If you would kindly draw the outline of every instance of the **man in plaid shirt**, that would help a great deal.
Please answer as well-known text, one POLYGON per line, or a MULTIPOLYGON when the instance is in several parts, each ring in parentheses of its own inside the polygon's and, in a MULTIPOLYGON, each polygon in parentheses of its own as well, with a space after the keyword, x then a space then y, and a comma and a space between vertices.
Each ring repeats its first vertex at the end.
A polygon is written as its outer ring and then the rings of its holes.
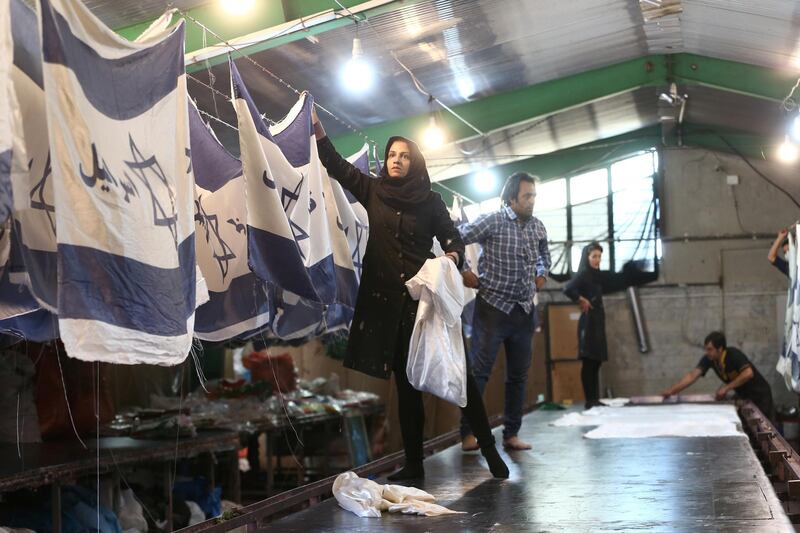
MULTIPOLYGON (((532 447, 517 436, 521 425, 527 376, 532 357, 532 340, 534 329, 534 298, 538 290, 544 285, 551 263, 546 230, 542 222, 532 215, 535 201, 537 178, 521 171, 510 176, 505 183, 502 194, 503 207, 496 212, 479 217, 475 222, 460 225, 459 231, 465 244, 480 243, 482 250, 478 264, 478 276, 468 271, 463 273, 465 286, 479 289, 473 317, 470 356, 471 368, 482 394, 490 376, 500 344, 504 344, 506 352, 506 368, 504 423, 504 448, 515 450, 526 450, 532 447)), ((477 442, 465 420, 461 420, 462 450, 478 450, 477 442)))

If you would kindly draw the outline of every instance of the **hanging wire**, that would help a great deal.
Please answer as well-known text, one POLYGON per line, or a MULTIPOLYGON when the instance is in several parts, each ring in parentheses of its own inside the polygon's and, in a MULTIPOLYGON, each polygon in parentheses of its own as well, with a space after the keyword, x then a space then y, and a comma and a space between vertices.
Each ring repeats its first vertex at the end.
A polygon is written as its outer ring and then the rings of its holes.
POLYGON ((199 113, 207 118, 212 120, 233 130, 238 132, 238 128, 224 121, 210 113, 198 108, 199 113))
MULTIPOLYGON (((417 90, 438 104, 461 122, 481 136, 485 136, 486 134, 437 98, 428 90, 424 86, 409 67, 406 66, 397 56, 394 51, 390 51, 390 54, 400 67, 408 73, 417 90)), ((359 20, 351 11, 338 0, 333 0, 338 6, 351 16, 352 19, 357 23, 359 20)), ((364 17, 363 20, 372 31, 378 39, 383 40, 384 39, 373 26, 367 17, 364 17)))
MULTIPOLYGON (((213 36, 235 53, 278 82, 298 96, 302 93, 285 80, 257 62, 248 55, 246 55, 228 41, 196 19, 184 10, 176 8, 179 14, 213 36)), ((315 101, 316 107, 330 116, 337 122, 352 132, 366 140, 368 143, 375 144, 377 143, 364 133, 340 118, 321 104, 315 101)), ((175 7, 168 4, 170 8, 175 7)))
MULTIPOLYGON (((176 8, 178 13, 201 28, 205 39, 206 32, 213 36, 230 49, 238 54, 243 58, 299 96, 300 92, 290 84, 232 45, 212 30, 184 11, 176 8)), ((456 114, 448 107, 426 91, 414 74, 395 56, 396 61, 408 72, 418 89, 438 103, 445 109, 478 133, 484 136, 482 132, 456 114)), ((315 101, 316 107, 329 115, 335 120, 364 139, 373 146, 374 151, 377 152, 377 143, 365 134, 341 119, 322 105, 315 101)), ((214 87, 206 83, 187 73, 188 78, 209 89, 214 94, 222 95, 229 103, 232 99, 214 87)), ((447 186, 437 183, 438 186, 447 191, 472 203, 476 202, 447 186)), ((238 131, 238 129, 222 120, 217 116, 211 118, 234 130, 238 131)), ((357 20, 356 16, 346 8, 342 6, 353 19, 357 20)), ((365 19, 371 30, 377 33, 373 26, 365 19)), ((206 116, 211 117, 209 113, 201 111, 206 116)))
POLYGON ((800 78, 798 78, 796 82, 786 97, 782 100, 782 107, 787 111, 792 111, 798 108, 797 100, 794 100, 793 96, 795 92, 800 86, 800 78))

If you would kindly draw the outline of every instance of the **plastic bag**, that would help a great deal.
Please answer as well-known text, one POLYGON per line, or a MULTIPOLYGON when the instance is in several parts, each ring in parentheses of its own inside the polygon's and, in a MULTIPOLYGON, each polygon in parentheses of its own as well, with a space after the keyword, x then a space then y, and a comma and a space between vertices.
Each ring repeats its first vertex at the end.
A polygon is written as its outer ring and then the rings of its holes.
POLYGON ((411 385, 418 390, 429 393, 464 408, 467 402, 466 361, 460 318, 464 304, 464 292, 461 277, 456 267, 448 257, 427 260, 416 276, 406 283, 411 296, 420 301, 412 334, 406 371, 411 385))

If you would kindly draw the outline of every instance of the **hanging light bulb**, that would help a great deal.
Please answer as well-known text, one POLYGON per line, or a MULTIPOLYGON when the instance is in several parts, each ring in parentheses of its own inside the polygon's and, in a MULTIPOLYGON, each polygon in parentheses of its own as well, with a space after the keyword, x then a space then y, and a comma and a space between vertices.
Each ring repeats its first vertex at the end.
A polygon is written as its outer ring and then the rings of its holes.
POLYGON ((474 174, 473 179, 473 186, 478 192, 485 193, 489 193, 495 191, 497 188, 497 178, 494 172, 487 168, 483 168, 474 174))
POLYGON ((793 144, 787 134, 782 144, 778 148, 776 153, 777 157, 780 161, 788 164, 793 163, 797 160, 799 154, 797 145, 793 144))
POLYGON ((374 77, 373 69, 369 62, 365 59, 361 42, 360 37, 354 37, 353 42, 352 55, 350 60, 345 65, 341 74, 341 80, 343 84, 350 92, 357 93, 363 93, 370 89, 373 83, 374 77))
POLYGON ((423 134, 423 141, 425 148, 434 149, 441 147, 443 145, 445 138, 444 131, 439 126, 436 120, 435 114, 431 114, 429 125, 423 134))
POLYGON ((227 13, 238 16, 246 13, 252 9, 255 3, 255 0, 221 0, 222 7, 227 13))

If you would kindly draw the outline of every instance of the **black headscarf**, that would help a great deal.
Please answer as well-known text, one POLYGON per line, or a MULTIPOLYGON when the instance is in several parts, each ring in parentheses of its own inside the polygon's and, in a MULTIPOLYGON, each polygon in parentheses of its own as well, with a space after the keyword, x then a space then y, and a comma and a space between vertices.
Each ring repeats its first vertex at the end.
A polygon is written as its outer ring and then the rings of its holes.
POLYGON ((598 243, 593 242, 588 244, 583 248, 577 274, 579 276, 585 277, 593 282, 598 281, 600 270, 592 267, 589 261, 589 256, 591 252, 598 247, 598 243))
POLYGON ((399 136, 393 136, 387 141, 384 157, 384 163, 379 176, 377 194, 386 204, 394 208, 403 210, 412 208, 427 201, 432 195, 430 178, 426 166, 426 162, 418 145, 409 139, 399 136), (391 146, 398 141, 406 142, 409 147, 411 156, 409 170, 405 178, 389 177, 387 159, 391 146))

